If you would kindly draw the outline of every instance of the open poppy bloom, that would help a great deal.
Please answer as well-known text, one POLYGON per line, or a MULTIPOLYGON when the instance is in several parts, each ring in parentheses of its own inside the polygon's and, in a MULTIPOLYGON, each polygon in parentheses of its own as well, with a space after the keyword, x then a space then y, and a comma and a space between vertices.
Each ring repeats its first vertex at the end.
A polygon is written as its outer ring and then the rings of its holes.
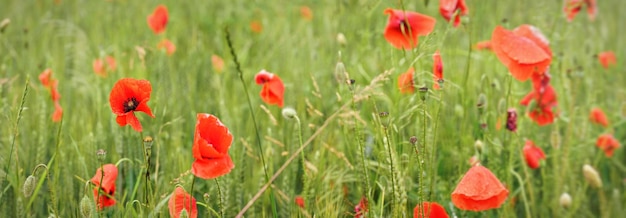
POLYGON ((115 183, 118 175, 118 171, 117 167, 113 164, 106 164, 96 170, 96 174, 92 177, 90 181, 96 186, 93 190, 95 199, 99 209, 103 209, 105 207, 114 206, 116 202, 114 198, 115 190, 116 186, 115 183), (104 169, 104 176, 102 173, 102 169, 104 169))
POLYGON ((535 74, 532 79, 533 83, 533 90, 522 99, 519 103, 525 106, 529 106, 530 102, 534 100, 535 104, 530 109, 528 116, 533 120, 539 125, 541 126, 549 124, 554 121, 555 115, 552 109, 557 106, 557 101, 556 94, 552 86, 549 84, 550 76, 548 73, 541 75, 535 74))
POLYGON ((398 87, 401 93, 405 93, 407 94, 414 93, 415 91, 413 76, 414 76, 414 68, 409 68, 409 70, 398 77, 398 87))
POLYGON ((167 22, 168 24, 168 12, 167 7, 163 5, 158 5, 155 9, 152 14, 147 17, 147 21, 150 28, 153 30, 154 34, 159 34, 163 32, 166 28, 167 22))
POLYGON ((406 11, 391 9, 386 9, 384 13, 389 15, 388 22, 384 34, 385 39, 392 45, 398 49, 403 49, 408 50, 417 47, 418 43, 418 36, 424 36, 429 34, 433 31, 436 21, 435 19, 429 16, 417 13, 417 12, 406 11))
POLYGON ((414 218, 448 218, 449 216, 445 210, 442 206, 435 202, 423 202, 422 205, 417 205, 414 209, 414 218))
POLYGON ((228 152, 233 140, 233 137, 229 130, 218 118, 213 115, 204 113, 198 113, 192 150, 195 161, 193 162, 191 172, 196 176, 203 179, 212 179, 227 174, 234 168, 234 164, 228 152))
POLYGON ((563 9, 566 16, 568 22, 571 22, 575 17, 582 9, 582 7, 586 5, 587 9, 587 13, 590 20, 594 20, 597 14, 597 9, 596 0, 564 0, 564 9, 563 9))
POLYGON ((145 113, 153 118, 155 117, 146 103, 149 101, 152 89, 150 82, 146 80, 139 80, 131 78, 124 78, 115 83, 111 92, 109 100, 113 113, 117 116, 116 121, 120 126, 124 126, 130 124, 132 128, 138 132, 142 132, 142 126, 138 119, 133 112, 140 111, 145 113))
POLYGON ((440 0, 440 5, 439 7, 441 15, 443 16, 445 20, 449 22, 452 17, 453 15, 454 17, 454 21, 453 26, 457 28, 460 23, 460 16, 469 14, 468 13, 468 9, 465 0, 440 0))
POLYGON ((614 52, 610 51, 606 51, 598 54, 598 58, 602 66, 606 69, 607 69, 611 66, 615 65, 617 62, 616 56, 615 56, 614 52))
POLYGON ((498 58, 509 70, 514 78, 520 81, 525 81, 534 74, 543 74, 548 68, 552 59, 552 53, 549 47, 549 43, 545 36, 536 28, 530 25, 522 25, 512 31, 507 30, 497 25, 492 34, 491 47, 498 58))
POLYGON ((437 90, 441 88, 439 84, 443 84, 444 81, 443 76, 443 65, 439 50, 437 50, 433 56, 433 63, 434 61, 433 68, 434 80, 433 89, 437 90))
POLYGON ((593 108, 590 113, 590 119, 592 123, 598 124, 604 127, 608 127, 609 126, 609 122, 604 112, 599 108, 593 108))
POLYGON ((491 51, 492 50, 491 45, 491 41, 487 40, 483 41, 481 41, 475 44, 474 47, 477 50, 487 50, 491 51))
POLYGON ((479 165, 477 165, 470 168, 468 172, 463 177, 451 195, 451 200, 455 206, 463 210, 480 211, 498 208, 502 205, 508 196, 508 191, 504 186, 489 169, 479 165))
POLYGON ((169 40, 167 39, 163 39, 157 46, 158 49, 165 49, 166 53, 171 56, 176 50, 176 46, 169 40))
POLYGON ((313 19, 313 13, 311 9, 307 6, 302 6, 300 7, 300 11, 301 17, 305 20, 309 20, 309 21, 313 19))
POLYGON ((354 209, 355 211, 355 218, 362 218, 364 217, 366 212, 368 212, 368 201, 366 197, 364 195, 359 202, 355 207, 354 209))
POLYGON ((611 134, 603 134, 598 137, 596 144, 596 146, 604 151, 606 156, 610 158, 613 154, 615 150, 616 149, 620 147, 620 143, 611 134))
POLYGON ((296 205, 301 208, 304 209, 305 207, 304 202, 305 204, 303 197, 301 196, 296 196, 294 200, 296 205))
POLYGON ((531 169, 535 169, 539 168, 541 160, 545 160, 546 158, 545 154, 541 148, 536 146, 531 140, 526 140, 525 144, 523 148, 523 153, 527 164, 531 169))
POLYGON ((180 187, 176 187, 168 202, 168 205, 170 216, 174 218, 179 218, 183 210, 186 211, 189 218, 196 218, 198 215, 196 200, 190 194, 186 193, 184 189, 180 187))
POLYGON ((224 68, 224 63, 223 59, 219 56, 214 54, 214 55, 211 56, 211 60, 213 68, 215 71, 215 72, 219 73, 223 72, 224 68))
POLYGON ((262 85, 262 89, 260 93, 262 100, 268 104, 273 104, 277 105, 282 108, 284 105, 284 85, 281 79, 276 75, 266 71, 262 70, 255 75, 255 80, 258 85, 262 85))

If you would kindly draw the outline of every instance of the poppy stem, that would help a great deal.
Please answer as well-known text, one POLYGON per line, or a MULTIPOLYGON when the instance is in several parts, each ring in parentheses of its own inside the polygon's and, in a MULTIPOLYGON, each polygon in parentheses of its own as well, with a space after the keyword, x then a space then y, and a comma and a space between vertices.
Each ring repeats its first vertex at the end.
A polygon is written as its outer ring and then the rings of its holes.
POLYGON ((440 114, 441 110, 443 106, 444 89, 442 87, 439 93, 439 105, 437 111, 436 117, 434 121, 434 128, 432 141, 433 147, 432 147, 430 163, 431 163, 430 172, 431 178, 430 195, 429 199, 432 200, 434 199, 434 185, 436 181, 435 171, 436 167, 436 150, 437 146, 436 139, 440 114))
MULTIPOLYGON (((192 176, 191 186, 189 194, 190 196, 189 206, 189 210, 191 210, 192 207, 192 205, 193 207, 191 198, 193 198, 193 191, 196 178, 195 174, 194 176, 192 176)), ((190 212, 192 211, 188 211, 190 212)), ((208 206, 207 207, 208 209, 208 206)))
POLYGON ((518 181, 519 184, 521 184, 520 187, 522 195, 522 199, 524 200, 524 205, 526 213, 526 217, 531 217, 531 213, 529 207, 529 202, 526 196, 526 194, 523 183, 524 184, 525 184, 520 175, 511 168, 510 169, 510 173, 516 177, 518 181))
MULTIPOLYGON (((263 148, 261 142, 261 138, 258 130, 258 126, 253 108, 250 97, 248 93, 248 89, 243 76, 243 71, 241 70, 241 66, 237 58, 229 31, 227 27, 225 27, 225 35, 227 43, 238 73, 238 76, 242 84, 247 101, 250 111, 257 141, 260 156, 263 166, 265 177, 268 182, 271 182, 270 178, 268 173, 267 166, 264 156, 263 148)), ((278 216, 275 197, 271 189, 269 193, 272 207, 273 217, 277 217, 278 216)))
MULTIPOLYGON (((19 132, 18 128, 22 115, 22 113, 28 92, 29 83, 30 77, 31 76, 27 75, 24 90, 18 111, 14 128, 14 133, 11 142, 11 147, 9 155, 9 158, 5 167, 6 174, 7 176, 10 172, 10 166, 12 159, 13 153, 15 146, 15 142, 17 138, 19 132)), ((19 150, 15 149, 16 162, 15 163, 15 174, 16 180, 14 181, 20 181, 19 178, 19 170, 18 164, 19 166, 19 161, 17 161, 17 155, 18 151, 19 150)), ((17 190, 20 187, 16 187, 17 190)))
POLYGON ((219 183, 218 178, 215 178, 215 182, 218 190, 219 206, 220 213, 220 217, 225 217, 224 214, 223 197, 220 184, 219 183))
MULTIPOLYGON (((371 187, 367 167, 366 160, 365 162, 366 157, 365 144, 364 146, 361 129, 359 126, 359 121, 356 116, 353 116, 353 120, 354 122, 357 141, 357 144, 361 152, 361 165, 364 177, 364 181, 365 185, 364 194, 367 198, 367 199, 371 199, 370 193, 371 187)), ((356 105, 356 96, 354 84, 350 83, 350 91, 352 96, 351 101, 351 106, 353 111, 358 111, 356 105)), ((351 78, 347 78, 349 82, 351 78)))
POLYGON ((300 154, 302 163, 303 177, 303 187, 302 192, 301 194, 304 200, 304 205, 303 209, 307 208, 306 206, 307 202, 309 202, 308 196, 309 184, 309 175, 307 174, 305 158, 303 145, 302 134, 301 122, 297 114, 294 117, 297 123, 298 127, 298 134, 300 147, 301 149, 300 154))

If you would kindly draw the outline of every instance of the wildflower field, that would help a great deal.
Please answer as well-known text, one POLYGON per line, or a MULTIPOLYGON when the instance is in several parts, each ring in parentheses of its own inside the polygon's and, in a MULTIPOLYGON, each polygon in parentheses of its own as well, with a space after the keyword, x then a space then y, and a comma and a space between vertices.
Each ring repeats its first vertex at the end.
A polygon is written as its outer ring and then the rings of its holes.
POLYGON ((31 1, 1 0, 0 17, 0 217, 621 217, 626 213, 626 135, 626 42, 624 29, 626 0, 553 0, 547 1, 451 0, 381 1, 352 0, 286 1, 151 1, 69 1, 31 1))

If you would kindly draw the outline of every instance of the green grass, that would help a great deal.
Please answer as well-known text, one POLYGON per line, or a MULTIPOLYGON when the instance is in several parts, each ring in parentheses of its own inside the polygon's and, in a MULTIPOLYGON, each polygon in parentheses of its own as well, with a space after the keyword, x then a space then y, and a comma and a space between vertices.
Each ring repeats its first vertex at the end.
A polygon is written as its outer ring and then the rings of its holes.
MULTIPOLYGON (((610 131, 622 144, 626 144, 626 71, 622 60, 626 58, 624 0, 599 1, 599 16, 591 23, 583 10, 572 23, 565 22, 561 1, 467 1, 471 13, 460 28, 451 28, 439 14, 437 1, 400 1, 319 1, 66 1, 56 4, 52 1, 5 1, 0 8, 0 19, 9 18, 12 22, 0 35, 0 160, 0 217, 46 217, 54 210, 58 217, 79 217, 79 203, 85 194, 93 200, 91 188, 86 190, 84 181, 92 178, 100 164, 95 155, 98 148, 108 151, 104 163, 121 162, 115 197, 118 204, 98 215, 114 217, 168 216, 167 200, 178 183, 190 191, 193 135, 196 113, 214 113, 230 130, 235 138, 229 152, 236 166, 231 173, 219 178, 226 218, 235 216, 267 182, 257 143, 261 143, 270 177, 293 155, 297 155, 274 181, 272 187, 252 204, 245 217, 353 217, 354 207, 363 196, 369 196, 369 217, 412 216, 414 207, 423 199, 441 203, 449 214, 464 217, 614 217, 626 213, 626 152, 620 147, 610 159, 595 146, 596 137, 610 131), (554 55, 550 70, 559 101, 559 118, 551 125, 539 127, 525 115, 519 101, 531 88, 530 82, 516 82, 492 52, 469 50, 475 42, 489 39, 496 24, 511 29, 523 24, 531 24, 544 31, 554 55), (142 113, 137 115, 144 128, 143 135, 153 137, 151 176, 154 195, 148 197, 153 206, 145 207, 141 168, 144 162, 140 135, 129 127, 119 127, 107 99, 114 83, 124 77, 148 79, 154 87, 149 105, 157 118, 152 119, 142 113), (502 208, 481 212, 461 211, 452 204, 449 196, 470 166, 466 161, 475 154, 474 142, 480 139, 485 145, 480 161, 508 186, 510 194, 502 208), (437 18, 436 31, 420 40, 418 49, 405 52, 392 48, 382 35, 387 19, 382 10, 401 7, 437 18), (295 109, 301 122, 306 164, 301 163, 299 133, 296 121, 283 119, 280 107, 266 105, 259 97, 260 86, 254 84, 254 75, 262 68, 279 75, 286 85, 285 104, 295 109), (419 86, 432 87, 432 54, 439 49, 444 63, 444 90, 430 90, 424 102, 419 93, 404 96, 397 89, 397 76, 415 65, 419 86), (54 78, 58 80, 64 114, 62 124, 50 120, 54 107, 49 94, 36 77, 46 68, 52 69, 54 78), (525 138, 532 140, 546 152, 548 158, 537 171, 528 168, 521 153, 525 138), (159 3, 168 6, 170 18, 165 34, 153 35, 145 19, 159 3), (92 60, 109 55, 116 57, 119 68, 103 79, 92 72, 92 60), (520 116, 517 134, 495 128, 498 119, 505 120, 507 107, 516 107, 520 116), (48 164, 49 176, 40 168, 37 174, 39 182, 33 197, 27 198, 22 194, 23 183, 38 164, 48 164), (424 162, 426 173, 421 178, 418 157, 408 139, 415 135, 429 153, 436 146, 436 155, 424 162), (583 163, 596 167, 605 185, 600 189, 591 188, 581 174, 583 163), (244 93, 223 32, 228 27, 249 93, 244 93), (608 130, 590 123, 587 116, 594 105, 605 110, 612 125, 608 130), (612 49, 618 58, 617 65, 604 70, 593 55, 612 49), (342 61, 355 86, 335 81, 335 65, 342 61), (164 37, 178 46, 172 57, 155 48, 164 37), (214 72, 210 58, 214 53, 225 59, 225 72, 214 72), (294 199, 305 187, 308 191, 305 211, 295 206, 294 199), (558 198, 566 191, 574 198, 571 208, 560 207, 558 198), (306 4, 313 10, 313 21, 301 19, 299 9, 306 4), (476 101, 481 93, 488 99, 483 115, 479 116, 476 101), (253 19, 262 22, 263 32, 254 34, 248 26, 253 19), (261 142, 257 142, 250 112, 255 113, 261 142), (338 32, 346 35, 347 45, 336 42, 338 32), (138 46, 147 51, 143 60, 135 50, 138 46), (270 195, 274 196, 278 214, 273 214, 270 195), (252 109, 248 105, 245 95, 251 95, 252 109), (389 116, 379 119, 379 112, 388 112, 389 116)), ((198 200, 200 217, 214 216, 220 212, 216 182, 196 178, 193 195, 198 200)))

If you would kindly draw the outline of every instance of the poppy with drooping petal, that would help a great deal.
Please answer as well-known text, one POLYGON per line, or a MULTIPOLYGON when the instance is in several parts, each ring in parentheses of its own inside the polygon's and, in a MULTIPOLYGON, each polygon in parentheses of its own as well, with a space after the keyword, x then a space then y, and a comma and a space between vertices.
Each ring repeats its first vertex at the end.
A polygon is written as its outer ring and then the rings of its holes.
POLYGON ((181 187, 176 187, 170 198, 168 202, 168 206, 170 215, 170 217, 177 218, 181 217, 182 210, 185 210, 189 218, 196 218, 198 215, 196 199, 189 194, 181 187))
POLYGON ((414 68, 409 68, 409 70, 398 77, 398 87, 401 93, 408 93, 406 94, 414 93, 415 91, 413 76, 414 76, 414 68))
POLYGON ((610 158, 613 154, 615 150, 621 146, 619 142, 615 139, 613 135, 611 134, 606 133, 599 136, 596 142, 596 146, 604 151, 606 156, 610 158))
POLYGON ((474 45, 474 49, 479 50, 487 50, 491 51, 492 50, 491 45, 491 41, 489 40, 484 40, 486 41, 481 41, 477 43, 474 45))
POLYGON ((418 203, 414 209, 414 218, 448 218, 449 216, 445 210, 441 205, 436 202, 423 202, 420 206, 418 203))
POLYGON ((545 154, 541 148, 536 146, 531 140, 526 140, 525 144, 523 148, 523 153, 527 164, 531 169, 535 169, 539 168, 541 160, 545 160, 546 158, 545 154))
POLYGON ((608 119, 603 111, 599 108, 593 108, 590 113, 590 118, 591 122, 602 126, 604 127, 608 127, 609 126, 609 122, 608 119))
POLYGON ((454 17, 454 21, 453 26, 457 28, 460 23, 460 16, 466 15, 470 12, 469 11, 465 2, 465 0, 440 0, 439 10, 444 19, 449 22, 451 19, 453 15, 454 17))
POLYGON ((228 152, 233 140, 233 137, 228 128, 214 115, 203 113, 198 113, 192 150, 195 161, 193 162, 191 172, 196 176, 203 179, 212 179, 227 174, 234 168, 234 164, 228 152))
POLYGON ((530 109, 528 114, 531 119, 541 126, 549 124, 554 121, 555 115, 553 109, 557 104, 557 99, 556 94, 553 87, 549 84, 550 76, 548 72, 543 74, 534 74, 532 78, 533 86, 533 90, 523 98, 520 102, 521 105, 528 106, 532 100, 536 103, 530 109))
POLYGON ((251 28, 252 32, 257 33, 261 33, 263 29, 263 27, 260 21, 256 20, 250 22, 250 30, 251 28))
POLYGON ((213 68, 215 71, 215 72, 219 73, 223 72, 224 68, 224 64, 225 64, 223 60, 220 56, 214 54, 214 55, 211 56, 211 60, 213 68))
POLYGON ((267 70, 262 70, 255 75, 255 80, 258 85, 262 85, 262 89, 260 93, 262 100, 268 104, 273 104, 277 105, 282 108, 284 104, 284 85, 281 79, 276 75, 266 71, 267 70))
POLYGON ((354 208, 355 212, 355 214, 354 218, 361 218, 365 217, 365 215, 369 210, 368 205, 368 201, 366 197, 364 195, 359 202, 354 208))
POLYGON ((424 36, 430 34, 433 30, 436 22, 435 18, 415 12, 391 9, 387 9, 383 12, 389 15, 388 22, 384 34, 385 39, 396 48, 408 50, 414 48, 418 45, 418 36, 424 36))
POLYGON ((309 21, 313 19, 313 13, 311 9, 307 6, 301 6, 300 9, 300 13, 303 19, 305 20, 309 20, 309 21))
POLYGON ((145 113, 153 118, 155 118, 147 104, 150 98, 152 87, 149 81, 145 80, 139 80, 131 78, 124 78, 115 83, 111 92, 109 100, 113 112, 116 116, 116 121, 120 126, 124 126, 130 124, 133 129, 138 132, 142 132, 142 126, 138 119, 134 113, 136 111, 140 111, 145 113))
POLYGON ((549 42, 539 30, 533 26, 527 25, 522 25, 511 32, 499 26, 495 28, 492 34, 491 47, 498 58, 509 70, 513 77, 520 81, 525 81, 534 74, 542 74, 546 71, 550 64, 552 59, 552 53, 549 47, 549 42))
POLYGON ((168 12, 167 7, 163 5, 158 5, 155 9, 152 14, 147 17, 147 21, 150 28, 153 30, 154 34, 159 34, 165 31, 167 23, 168 23, 168 12))
POLYGON ((167 39, 163 39, 157 46, 158 49, 165 49, 166 53, 171 56, 176 50, 176 46, 169 40, 167 39))
POLYGON ((443 76, 443 65, 439 50, 437 50, 433 56, 433 68, 434 80, 433 89, 437 90, 441 88, 439 84, 443 84, 444 81, 443 76))
POLYGON ((597 9, 596 0, 564 0, 564 7, 563 9, 566 16, 567 21, 570 22, 574 19, 577 14, 581 11, 583 6, 587 6, 587 12, 589 19, 593 21, 597 15, 597 9))
POLYGON ((489 169, 479 165, 471 167, 458 184, 451 196, 451 200, 456 207, 463 210, 480 211, 498 208, 502 205, 508 196, 509 191, 504 186, 489 169))
POLYGON ((305 207, 304 202, 305 204, 304 199, 302 196, 296 196, 294 200, 296 205, 301 208, 304 209, 305 207))
POLYGON ((116 202, 114 198, 115 191, 116 187, 115 183, 118 175, 118 171, 117 167, 113 164, 106 164, 96 170, 96 174, 92 177, 90 181, 96 186, 93 190, 95 199, 99 209, 103 209, 105 207, 114 206, 116 202), (102 169, 104 169, 104 174, 103 176, 102 169))
POLYGON ((604 68, 607 69, 611 66, 615 65, 617 62, 616 56, 615 56, 614 52, 610 51, 606 51, 604 52, 600 52, 598 55, 598 57, 599 61, 604 68))

